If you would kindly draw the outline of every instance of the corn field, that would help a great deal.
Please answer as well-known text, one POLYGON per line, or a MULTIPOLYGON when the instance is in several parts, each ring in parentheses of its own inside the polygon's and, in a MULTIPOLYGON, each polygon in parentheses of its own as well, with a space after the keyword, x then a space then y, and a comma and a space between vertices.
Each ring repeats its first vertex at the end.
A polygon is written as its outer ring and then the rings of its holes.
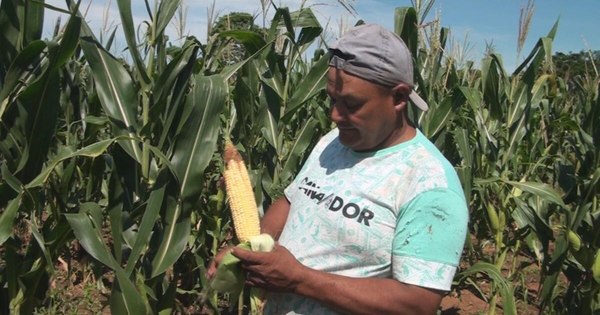
MULTIPOLYGON (((247 299, 220 295, 207 288, 206 266, 222 245, 232 241, 231 219, 221 178, 224 166, 221 158, 225 138, 233 138, 249 169, 260 211, 281 195, 320 136, 334 127, 329 119, 329 105, 324 88, 328 61, 320 39, 324 31, 311 8, 287 9, 265 1, 276 13, 265 28, 215 28, 204 44, 190 35, 176 45, 164 32, 182 6, 181 0, 157 0, 147 5, 149 14, 142 38, 134 25, 130 0, 117 0, 121 24, 106 36, 97 36, 82 17, 78 2, 67 0, 64 8, 51 7, 42 1, 0 0, 0 314, 48 314, 55 303, 56 279, 84 270, 95 289, 104 293, 103 309, 115 314, 228 313, 246 312, 247 299), (43 19, 49 9, 69 15, 49 39, 42 39, 43 19), (114 55, 113 48, 116 33, 121 31, 126 42, 126 57, 114 55), (320 46, 306 58, 312 46, 320 46)), ((453 287, 472 291, 488 304, 480 313, 518 314, 533 309, 542 314, 594 314, 600 311, 600 103, 600 78, 595 71, 568 80, 555 74, 552 46, 558 23, 543 36, 512 73, 507 73, 500 55, 491 51, 476 65, 474 61, 460 62, 446 50, 450 30, 437 23, 426 23, 427 7, 417 6, 396 8, 394 26, 415 56, 418 91, 430 104, 429 112, 411 114, 425 135, 434 141, 458 171, 470 208, 470 233, 453 287)))

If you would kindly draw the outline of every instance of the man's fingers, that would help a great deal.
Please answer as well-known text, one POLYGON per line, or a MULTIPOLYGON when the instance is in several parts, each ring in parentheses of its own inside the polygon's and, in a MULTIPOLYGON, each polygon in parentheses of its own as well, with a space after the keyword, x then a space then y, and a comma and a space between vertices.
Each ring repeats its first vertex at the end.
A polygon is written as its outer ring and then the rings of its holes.
POLYGON ((253 251, 243 249, 236 247, 232 249, 232 254, 238 258, 246 263, 254 263, 258 262, 257 260, 256 253, 252 252, 253 251))
POLYGON ((220 263, 223 258, 227 253, 227 252, 231 251, 231 247, 229 246, 220 250, 210 262, 208 266, 206 274, 207 278, 211 279, 216 273, 218 267, 220 263))
POLYGON ((215 260, 213 258, 209 264, 208 269, 207 267, 207 272, 206 274, 208 279, 212 279, 216 273, 217 267, 215 260))

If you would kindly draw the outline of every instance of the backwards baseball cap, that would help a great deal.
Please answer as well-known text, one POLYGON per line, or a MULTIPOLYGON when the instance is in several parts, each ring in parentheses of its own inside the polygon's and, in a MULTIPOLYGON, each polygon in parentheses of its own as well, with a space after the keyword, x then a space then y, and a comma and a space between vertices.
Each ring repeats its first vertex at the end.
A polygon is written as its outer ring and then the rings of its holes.
MULTIPOLYGON (((402 39, 396 34, 376 24, 364 24, 353 28, 342 36, 339 40, 329 47, 331 54, 329 65, 346 72, 377 84, 393 87, 402 82, 407 84, 414 88, 413 77, 413 66, 411 53, 402 39)), ((425 112, 429 106, 413 89, 408 97, 416 106, 425 112)))

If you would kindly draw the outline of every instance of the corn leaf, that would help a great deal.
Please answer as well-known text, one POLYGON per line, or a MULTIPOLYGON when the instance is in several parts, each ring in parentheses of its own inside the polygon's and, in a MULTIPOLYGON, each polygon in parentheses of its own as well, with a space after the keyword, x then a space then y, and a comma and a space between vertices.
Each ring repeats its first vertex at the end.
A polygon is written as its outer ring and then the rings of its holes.
POLYGON ((113 285, 110 298, 111 314, 128 314, 132 315, 143 314, 151 314, 151 313, 146 297, 139 292, 133 282, 128 277, 120 266, 115 272, 117 281, 113 285))
MULTIPOLYGON (((138 130, 137 113, 138 100, 137 98, 136 89, 131 77, 122 64, 112 56, 100 45, 88 37, 81 38, 81 46, 92 70, 95 84, 103 109, 113 124, 113 132, 117 135, 125 135, 131 138, 136 138, 138 130)), ((140 148, 134 140, 123 140, 118 143, 137 161, 141 164, 142 158, 142 153, 140 148)))
POLYGON ((191 230, 191 226, 189 215, 185 217, 180 217, 182 212, 182 207, 181 203, 176 203, 168 199, 165 221, 165 229, 163 233, 161 244, 155 256, 152 261, 152 272, 151 277, 153 278, 161 274, 174 263, 178 260, 185 248, 191 230))
POLYGON ((467 202, 468 205, 471 201, 472 189, 473 185, 472 170, 474 166, 473 161, 473 151, 469 144, 469 134, 467 130, 463 128, 458 128, 453 131, 455 140, 459 153, 462 158, 462 164, 456 168, 461 181, 467 202))
POLYGON ((526 203, 520 199, 514 198, 517 205, 517 209, 511 212, 511 216, 515 219, 518 227, 521 228, 528 226, 534 231, 536 236, 545 244, 549 241, 554 239, 553 232, 551 228, 547 223, 547 218, 542 217, 539 212, 531 207, 526 203))
POLYGON ((528 130, 529 114, 529 110, 527 110, 526 113, 522 114, 520 118, 516 124, 512 125, 509 129, 509 134, 508 145, 507 149, 503 153, 503 164, 506 164, 510 160, 514 158, 519 145, 520 145, 528 130))
POLYGON ((104 244, 98 226, 93 225, 89 214, 84 212, 80 212, 78 213, 68 213, 64 214, 72 228, 75 236, 87 253, 105 265, 114 270, 119 267, 113 256, 104 244))
MULTIPOLYGON (((41 169, 54 135, 58 117, 60 92, 58 69, 72 56, 77 45, 81 22, 79 18, 74 17, 69 20, 60 44, 51 41, 45 42, 48 50, 48 60, 49 68, 40 77, 27 87, 18 98, 18 102, 23 104, 27 115, 18 119, 25 119, 25 132, 27 140, 25 149, 15 173, 24 182, 30 181, 41 169)), ((32 9, 32 15, 37 10, 32 9)), ((40 48, 36 46, 33 52, 40 48)), ((32 21, 33 25, 38 22, 32 21)))
MULTIPOLYGON (((181 129, 177 129, 178 122, 185 121, 189 116, 189 112, 184 113, 185 106, 183 101, 193 78, 193 71, 196 60, 199 47, 198 42, 188 39, 181 50, 177 53, 157 80, 153 93, 155 101, 150 110, 150 124, 155 124, 159 121, 164 121, 158 145, 159 148, 164 148, 167 141, 173 139, 181 129)), ((191 108, 187 109, 191 112, 191 108)), ((181 122, 180 126, 184 126, 181 122)))
POLYGON ((43 77, 29 86, 19 97, 19 102, 25 105, 27 113, 27 117, 20 117, 19 119, 26 118, 26 128, 27 144, 22 159, 27 159, 21 161, 15 173, 21 181, 26 182, 30 181, 41 169, 45 159, 53 136, 54 137, 60 103, 60 92, 58 71, 51 71, 45 73, 43 77))
POLYGON ((41 62, 41 54, 47 46, 44 41, 39 40, 32 42, 20 52, 12 62, 4 79, 3 85, 0 91, 0 119, 1 119, 9 104, 8 96, 13 92, 16 96, 21 93, 15 89, 20 81, 20 80, 27 81, 30 77, 34 75, 34 69, 39 69, 41 62))
POLYGON ((74 54, 77 47, 78 47, 82 21, 80 17, 72 15, 69 20, 65 29, 63 33, 57 53, 56 57, 52 61, 52 65, 54 69, 58 69, 64 66, 71 58, 74 54))
POLYGON ((86 252, 96 259, 115 271, 117 281, 115 282, 111 296, 111 310, 113 313, 126 314, 148 314, 148 308, 145 302, 145 298, 138 292, 135 286, 127 276, 119 264, 114 258, 103 242, 100 230, 102 226, 102 211, 97 203, 93 203, 82 204, 80 213, 69 213, 65 215, 76 237, 86 252))
POLYGON ((543 200, 551 202, 563 207, 566 207, 562 199, 555 189, 551 186, 547 184, 543 183, 535 182, 522 182, 503 180, 506 183, 515 187, 519 189, 533 194, 539 197, 543 200))
POLYGON ((307 47, 322 33, 322 28, 318 20, 310 8, 305 8, 291 13, 290 16, 296 28, 301 28, 300 33, 296 42, 296 46, 300 49, 307 47))
MULTIPOLYGON (((143 84, 148 84, 151 82, 150 78, 147 73, 143 60, 140 54, 136 40, 136 29, 134 25, 131 7, 131 0, 117 0, 121 20, 121 24, 123 28, 125 39, 134 62, 143 84)), ((137 105, 137 102, 132 103, 137 105)))
POLYGON ((464 279, 469 276, 474 275, 478 273, 483 273, 490 277, 492 281, 493 286, 499 291, 501 295, 504 314, 517 314, 516 310, 516 306, 514 298, 514 291, 511 284, 506 280, 495 265, 489 263, 481 262, 477 262, 466 270, 460 273, 460 277, 464 279))
POLYGON ((395 9, 394 16, 394 27, 395 33, 399 35, 404 41, 411 52, 413 58, 417 58, 417 50, 419 45, 418 40, 418 22, 416 10, 412 7, 401 7, 395 9))
POLYGON ((49 250, 46 246, 46 242, 43 235, 41 234, 37 225, 36 220, 29 221, 29 226, 39 248, 42 253, 45 260, 46 269, 49 274, 52 274, 54 267, 54 261, 49 250))
POLYGON ((24 46, 28 46, 23 44, 21 39, 22 35, 20 31, 21 27, 20 23, 23 19, 23 7, 24 2, 10 1, 0 1, 0 39, 2 43, 2 49, 0 49, 0 63, 4 68, 8 68, 12 61, 22 48, 24 46))
POLYGON ((114 139, 109 139, 100 141, 78 150, 74 152, 67 148, 58 153, 54 158, 54 159, 48 162, 46 167, 38 174, 38 176, 26 185, 26 188, 30 188, 37 187, 43 185, 46 181, 48 177, 57 165, 64 160, 77 156, 96 157, 105 152, 107 149, 117 138, 112 138, 114 139))
MULTIPOLYGON (((181 4, 181 0, 164 0, 160 2, 159 7, 157 12, 155 12, 156 19, 155 23, 156 31, 156 35, 158 36, 163 33, 168 24, 173 20, 173 17, 178 8, 181 4)), ((155 42, 159 39, 155 37, 153 40, 155 42)))
POLYGON ((8 206, 5 209, 0 215, 0 245, 3 245, 5 241, 9 238, 12 233, 13 229, 14 219, 16 218, 22 199, 22 194, 19 194, 16 198, 9 202, 8 206))
POLYGON ((422 130, 425 135, 430 139, 434 139, 438 137, 442 131, 446 130, 450 122, 452 117, 456 113, 453 110, 453 99, 452 95, 447 95, 438 106, 430 106, 433 105, 429 103, 430 107, 427 118, 422 125, 422 130))
POLYGON ((190 106, 192 110, 176 140, 171 161, 180 184, 180 197, 183 201, 196 199, 201 190, 204 171, 208 165, 216 148, 217 137, 220 126, 220 120, 216 118, 224 108, 227 92, 227 87, 223 77, 216 75, 211 77, 197 76, 192 90, 186 100, 186 106, 190 106))
MULTIPOLYGON (((260 108, 259 117, 262 117, 262 124, 261 133, 266 141, 274 148, 276 152, 280 152, 281 147, 279 141, 279 131, 278 122, 270 111, 268 106, 261 106, 260 108)), ((261 96, 261 104, 266 105, 266 100, 261 96)))
POLYGON ((149 198, 136 236, 135 237, 135 242, 132 248, 125 270, 127 275, 131 274, 138 260, 149 241, 156 221, 159 216, 159 212, 162 205, 165 192, 165 185, 152 191, 149 198))
POLYGON ((284 122, 288 122, 300 106, 304 104, 325 88, 326 76, 329 67, 328 64, 328 58, 322 56, 321 59, 315 63, 313 67, 311 67, 310 71, 295 89, 286 107, 283 118, 282 118, 284 122))
POLYGON ((289 153, 285 161, 280 177, 281 182, 285 182, 291 179, 294 175, 295 171, 301 164, 300 157, 308 148, 311 142, 316 131, 316 127, 317 123, 316 119, 311 117, 296 134, 294 138, 295 139, 289 151, 289 153))
MULTIPOLYGON (((213 278, 210 283, 211 288, 222 293, 231 293, 234 297, 238 296, 243 288, 245 279, 245 274, 241 268, 240 259, 235 256, 230 252, 228 252, 221 261, 213 278)), ((237 245, 237 246, 246 250, 251 250, 251 246, 249 242, 237 245)))
POLYGON ((124 208, 129 209, 131 202, 131 197, 127 195, 121 182, 121 178, 118 172, 119 167, 117 158, 113 156, 110 162, 105 164, 113 165, 109 180, 108 181, 108 203, 106 210, 109 216, 114 255, 116 260, 120 264, 122 261, 122 248, 124 235, 123 230, 123 216, 124 208))
POLYGON ((8 168, 4 162, 0 166, 0 170, 2 177, 2 178, 9 186, 11 188, 16 192, 20 192, 22 187, 22 183, 8 170, 8 168))

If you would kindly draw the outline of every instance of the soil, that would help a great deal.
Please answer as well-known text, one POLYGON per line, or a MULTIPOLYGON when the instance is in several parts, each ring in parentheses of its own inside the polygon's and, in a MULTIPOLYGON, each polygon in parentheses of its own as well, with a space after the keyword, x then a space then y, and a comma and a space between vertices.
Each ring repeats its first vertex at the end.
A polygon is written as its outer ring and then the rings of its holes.
MULTIPOLYGON (((108 275, 103 275, 101 279, 94 279, 89 272, 84 272, 86 265, 77 263, 70 266, 82 271, 68 273, 65 265, 56 270, 52 287, 60 294, 53 296, 59 309, 61 304, 75 306, 77 310, 76 314, 110 314, 110 309, 108 305, 108 297, 110 293, 110 284, 104 285, 91 285, 99 281, 104 283, 109 281, 108 275)), ((466 287, 460 287, 452 291, 443 298, 441 305, 441 315, 469 314, 487 314, 490 306, 486 300, 487 296, 483 297, 473 285, 466 287)), ((525 303, 522 298, 517 298, 517 314, 538 314, 539 310, 535 303, 535 298, 538 288, 537 274, 531 271, 525 281, 530 299, 529 303, 525 303)), ((211 314, 207 309, 203 310, 196 305, 189 305, 183 309, 183 314, 211 314)), ((490 286, 488 280, 481 278, 476 281, 478 287, 484 294, 488 294, 490 286)), ((496 314, 503 314, 500 295, 497 300, 496 314)), ((226 314, 226 307, 222 306, 226 314)))
MULTIPOLYGON (((517 314, 540 314, 537 297, 540 286, 539 275, 540 267, 535 258, 525 255, 521 253, 516 256, 509 252, 501 271, 506 280, 509 277, 510 271, 514 266, 519 266, 518 272, 520 279, 511 283, 519 296, 515 296, 517 314)), ((443 298, 440 307, 442 315, 465 314, 465 315, 478 314, 487 314, 490 309, 489 298, 490 300, 490 282, 486 277, 478 276, 472 285, 468 285, 462 284, 443 298)), ((493 246, 484 246, 482 250, 483 255, 489 260, 493 254, 493 246)), ((498 294, 495 310, 495 314, 504 314, 502 307, 502 298, 498 294)), ((465 270, 470 266, 464 258, 459 270, 465 270)), ((562 277, 558 281, 566 282, 566 278, 562 277)), ((473 236, 472 243, 479 243, 473 236)))
MULTIPOLYGON (((51 283, 50 296, 52 300, 51 309, 37 314, 65 314, 65 309, 70 309, 69 314, 111 314, 108 304, 112 275, 108 270, 94 270, 93 264, 89 263, 84 250, 78 248, 76 240, 71 250, 72 255, 68 261, 61 259, 57 262, 56 270, 51 283)), ((487 314, 490 306, 490 280, 483 275, 472 278, 472 283, 460 283, 442 299, 440 310, 442 315, 466 314, 487 314)), ((519 255, 515 258, 509 253, 502 271, 503 275, 508 278, 509 268, 515 265, 519 267, 519 280, 513 282, 516 294, 515 300, 517 308, 517 314, 539 314, 540 310, 537 306, 537 295, 539 288, 539 267, 533 257, 519 255)), ((180 304, 180 314, 212 314, 197 303, 192 303, 184 306, 180 304)), ((502 298, 498 295, 496 306, 496 314, 503 314, 502 303, 502 298)), ((464 258, 459 270, 465 270, 470 266, 464 258)), ((228 314, 226 305, 221 305, 224 314, 228 314)), ((491 255, 490 249, 482 251, 491 255)), ((484 260, 488 260, 484 257, 479 257, 484 260)))

